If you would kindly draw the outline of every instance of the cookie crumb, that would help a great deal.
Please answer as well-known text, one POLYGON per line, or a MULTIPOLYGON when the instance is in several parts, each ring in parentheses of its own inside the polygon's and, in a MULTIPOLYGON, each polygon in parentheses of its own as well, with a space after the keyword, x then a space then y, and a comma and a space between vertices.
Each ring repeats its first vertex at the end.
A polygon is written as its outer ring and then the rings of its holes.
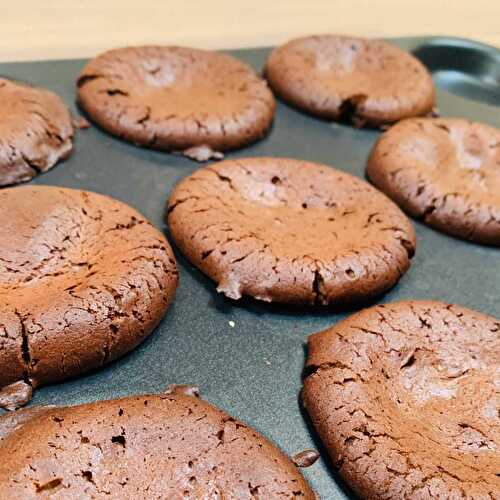
POLYGON ((84 117, 80 116, 78 118, 74 118, 72 121, 74 126, 75 127, 79 129, 86 129, 90 128, 90 124, 84 117))
POLYGON ((16 410, 18 408, 27 404, 31 400, 33 391, 32 386, 24 381, 19 381, 2 388, 0 392, 0 407, 10 411, 16 410))
POLYGON ((206 145, 201 145, 189 148, 179 153, 185 156, 196 161, 201 162, 207 161, 210 159, 224 159, 224 154, 218 151, 214 151, 210 146, 206 145))
POLYGON ((316 462, 320 455, 316 450, 311 449, 307 449, 303 451, 296 454, 292 457, 292 460, 297 467, 303 468, 312 466, 316 462))
POLYGON ((74 175, 76 179, 80 180, 84 179, 88 178, 87 177, 86 173, 82 172, 76 172, 74 175))
POLYGON ((178 395, 178 394, 196 397, 196 398, 200 398, 200 391, 199 387, 195 385, 185 384, 170 384, 163 393, 167 394, 171 394, 178 395))

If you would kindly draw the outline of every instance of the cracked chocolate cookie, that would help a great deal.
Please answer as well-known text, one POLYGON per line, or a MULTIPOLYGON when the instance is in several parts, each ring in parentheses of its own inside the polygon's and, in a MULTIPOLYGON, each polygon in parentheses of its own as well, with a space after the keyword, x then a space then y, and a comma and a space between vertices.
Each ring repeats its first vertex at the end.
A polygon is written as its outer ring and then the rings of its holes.
POLYGON ((459 119, 428 119, 404 120, 382 135, 372 150, 368 162, 367 172, 372 182, 389 196, 412 216, 422 219, 425 223, 443 232, 465 239, 485 244, 500 246, 500 130, 483 124, 459 119))
POLYGON ((181 181, 172 193, 168 204, 167 219, 170 231, 178 246, 189 260, 217 283, 218 291, 233 299, 248 295, 260 300, 300 304, 342 305, 363 300, 381 293, 393 286, 408 268, 415 249, 415 235, 410 222, 394 203, 363 180, 326 166, 297 160, 278 158, 249 158, 222 162, 203 168, 181 181))
POLYGON ((66 106, 57 95, 45 89, 36 87, 5 79, 0 77, 0 186, 12 185, 30 180, 39 173, 47 171, 59 161, 68 157, 72 150, 72 140, 74 133, 71 116, 66 106))
POLYGON ((221 152, 242 147, 263 137, 271 125, 275 106, 274 98, 266 83, 249 66, 230 56, 215 52, 179 47, 146 46, 117 49, 104 53, 88 63, 77 80, 78 100, 93 120, 112 134, 138 145, 180 153, 202 162, 212 157, 222 158, 221 152))
POLYGON ((148 498, 189 499, 316 499, 315 495, 291 460, 277 448, 254 430, 206 402, 189 396, 177 394, 135 396, 117 400, 103 401, 72 407, 52 408, 27 409, 0 417, 0 498, 47 498, 54 494, 59 498, 99 498, 103 497, 127 499, 148 498))
POLYGON ((295 39, 273 50, 268 59, 265 69, 266 76, 273 90, 287 102, 313 115, 332 120, 349 120, 357 126, 382 126, 405 118, 429 114, 434 107, 435 91, 431 76, 424 66, 412 55, 383 41, 331 35, 320 35, 295 39))
POLYGON ((132 208, 112 198, 88 192, 47 186, 9 188, 0 192, 0 370, 0 387, 4 387, 0 399, 4 407, 15 407, 27 402, 31 394, 31 387, 60 380, 100 366, 120 356, 138 345, 158 324, 174 296, 178 278, 174 256, 164 236, 132 208))
POLYGON ((310 337, 303 400, 314 425, 341 475, 361 497, 375 499, 474 498, 497 499, 500 489, 500 320, 461 307, 432 301, 408 301, 372 307, 351 316, 327 330, 310 337))

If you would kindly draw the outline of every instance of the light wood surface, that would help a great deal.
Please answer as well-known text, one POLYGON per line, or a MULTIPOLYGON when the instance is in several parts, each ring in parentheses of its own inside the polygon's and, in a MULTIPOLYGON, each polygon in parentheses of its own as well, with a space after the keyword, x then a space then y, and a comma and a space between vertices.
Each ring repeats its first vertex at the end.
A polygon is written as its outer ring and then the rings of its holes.
POLYGON ((277 44, 299 35, 327 32, 379 37, 422 35, 449 35, 470 38, 500 47, 500 0, 255 0, 251 1, 231 0, 31 0, 8 1, 3 0, 0 10, 0 61, 12 61, 88 57, 112 47, 136 44, 175 44, 211 48, 253 47, 277 44))

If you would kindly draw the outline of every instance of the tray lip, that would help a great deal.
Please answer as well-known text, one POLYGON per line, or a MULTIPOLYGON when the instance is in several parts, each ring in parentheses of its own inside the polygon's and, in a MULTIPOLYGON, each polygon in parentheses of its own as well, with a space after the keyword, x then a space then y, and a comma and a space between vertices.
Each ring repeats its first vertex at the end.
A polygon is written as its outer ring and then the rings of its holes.
POLYGON ((423 47, 439 47, 446 46, 454 48, 472 48, 492 55, 496 59, 500 60, 500 48, 474 40, 460 37, 433 36, 431 37, 403 37, 393 38, 391 39, 408 40, 413 40, 417 41, 422 40, 423 42, 416 45, 412 48, 412 52, 423 47))
MULTIPOLYGON (((369 38, 383 40, 388 42, 395 41, 402 41, 409 42, 413 45, 409 51, 412 51, 421 46, 426 45, 438 45, 440 41, 447 41, 449 45, 458 47, 473 46, 479 50, 486 51, 493 54, 500 59, 500 47, 484 43, 470 38, 454 36, 448 36, 444 35, 415 35, 407 36, 375 37, 365 37, 369 38)), ((110 47, 92 56, 72 58, 54 59, 40 59, 21 61, 0 61, 0 68, 5 65, 18 65, 38 63, 59 63, 79 61, 88 61, 107 50, 111 50, 119 47, 110 47)), ((239 52, 259 50, 269 50, 280 45, 268 45, 264 46, 251 46, 239 48, 233 48, 229 47, 217 49, 209 49, 218 52, 239 52)), ((189 44, 182 44, 188 48, 189 44)), ((291 37, 286 40, 300 37, 291 37)), ((120 47, 130 46, 125 44, 120 47)), ((167 46, 176 44, 164 44, 167 46)), ((303 34, 302 36, 308 36, 308 34, 303 34)), ((351 35, 355 37, 358 35, 351 35)))

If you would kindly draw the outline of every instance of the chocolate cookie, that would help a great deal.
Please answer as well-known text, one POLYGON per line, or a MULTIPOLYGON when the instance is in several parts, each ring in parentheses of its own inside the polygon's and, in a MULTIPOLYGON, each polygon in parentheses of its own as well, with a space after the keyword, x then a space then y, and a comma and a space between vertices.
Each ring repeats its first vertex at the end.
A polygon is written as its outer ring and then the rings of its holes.
POLYGON ((241 147, 262 138, 272 123, 275 105, 274 98, 267 85, 249 66, 230 56, 219 53, 188 48, 147 46, 112 50, 101 55, 85 66, 77 81, 79 103, 97 123, 109 132, 128 141, 151 148, 181 152, 190 157, 202 161, 214 156, 220 158, 220 152, 241 147))
POLYGON ((274 499, 283 498, 312 500, 316 497, 298 470, 287 456, 254 430, 204 401, 185 395, 164 394, 136 396, 118 400, 104 401, 74 407, 42 409, 23 417, 24 410, 0 418, 0 465, 0 498, 47 498, 55 493, 62 498, 147 498, 274 499))
POLYGON ((68 157, 72 149, 72 139, 74 131, 70 114, 67 108, 57 95, 45 89, 29 86, 21 83, 8 80, 0 77, 0 186, 10 185, 30 180, 39 173, 47 171, 59 161, 68 157))
POLYGON ((164 236, 135 210, 113 199, 89 192, 45 186, 9 188, 0 192, 0 370, 0 386, 13 402, 12 406, 18 406, 30 398, 30 387, 57 381, 103 365, 132 349, 150 333, 161 319, 174 296, 178 278, 173 254, 164 236))
POLYGON ((179 183, 170 197, 167 217, 170 231, 178 246, 188 259, 218 284, 218 291, 235 300, 246 294, 261 300, 300 304, 344 304, 366 299, 383 292, 394 285, 408 268, 415 249, 415 235, 410 222, 390 200, 362 180, 325 166, 297 160, 277 158, 249 158, 222 162, 199 170, 179 183))
POLYGON ((439 230, 461 238, 492 245, 500 245, 500 130, 489 126, 460 119, 413 119, 401 122, 382 135, 374 147, 369 158, 367 173, 373 183, 400 205, 407 212, 439 230))
POLYGON ((500 404, 500 320, 458 306, 429 301, 407 301, 369 308, 351 316, 329 329, 310 337, 303 400, 314 425, 340 473, 356 492, 364 498, 376 499, 473 498, 497 498, 500 491, 500 420, 498 410, 500 404))
POLYGON ((414 57, 401 49, 378 40, 329 35, 322 35, 295 39, 273 50, 268 58, 265 69, 266 76, 273 90, 287 102, 309 113, 326 119, 339 120, 348 119, 358 126, 370 125, 377 126, 395 122, 404 118, 429 114, 433 108, 435 100, 435 91, 431 76, 424 66, 414 57))

